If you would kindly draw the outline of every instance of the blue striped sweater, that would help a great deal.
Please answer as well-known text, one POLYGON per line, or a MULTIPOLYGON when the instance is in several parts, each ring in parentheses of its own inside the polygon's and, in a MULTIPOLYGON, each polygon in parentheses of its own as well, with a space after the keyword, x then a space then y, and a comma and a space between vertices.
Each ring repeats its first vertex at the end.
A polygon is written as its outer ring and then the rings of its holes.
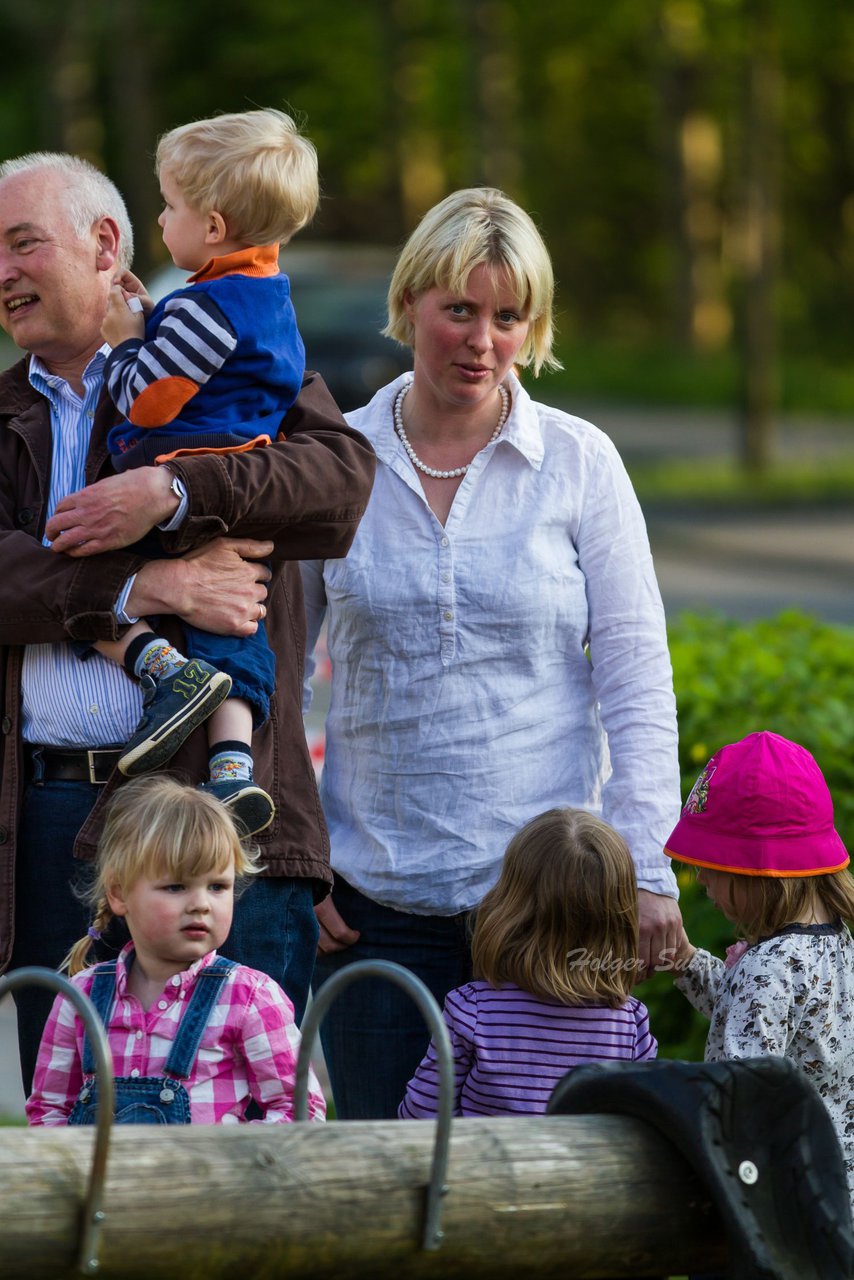
POLYGON ((183 288, 162 299, 147 318, 145 339, 132 339, 119 344, 106 359, 105 379, 110 398, 127 420, 109 432, 108 445, 118 468, 151 464, 183 449, 229 450, 277 439, 282 418, 297 397, 304 373, 305 354, 291 301, 288 278, 278 270, 278 246, 262 246, 215 258, 183 288))

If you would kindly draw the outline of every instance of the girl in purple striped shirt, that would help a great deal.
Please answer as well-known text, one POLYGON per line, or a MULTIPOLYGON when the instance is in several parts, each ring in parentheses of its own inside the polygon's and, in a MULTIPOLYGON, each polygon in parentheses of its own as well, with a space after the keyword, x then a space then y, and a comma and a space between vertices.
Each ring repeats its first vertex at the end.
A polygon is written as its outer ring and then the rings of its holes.
MULTIPOLYGON (((241 1123, 252 1117, 273 1123, 291 1120, 299 1036, 290 999, 268 975, 216 955, 231 928, 235 881, 257 871, 254 854, 242 844, 231 813, 217 798, 159 773, 123 785, 112 799, 99 848, 96 876, 89 896, 96 912, 92 929, 71 951, 67 962, 74 984, 90 998, 105 1025, 115 1073, 115 1123, 241 1123), (91 947, 116 917, 125 920, 131 939, 115 960, 86 966, 91 947)), ((94 1124, 98 1089, 94 1059, 81 1017, 63 994, 56 997, 42 1040, 26 1114, 30 1125, 94 1124)), ((325 1117, 325 1101, 314 1077, 309 1079, 309 1115, 316 1120, 325 1117)))
MULTIPOLYGON (((471 941, 475 980, 449 993, 443 1012, 452 1045, 455 1069, 455 1116, 543 1113, 554 1086, 572 1067, 590 1062, 654 1059, 657 1049, 645 1006, 630 993, 639 971, 637 890, 633 863, 625 840, 603 820, 579 809, 551 809, 531 821, 515 835, 507 848, 499 880, 477 909, 471 941)), ((435 1117, 440 1081, 433 1042, 409 1084, 398 1114, 402 1119, 435 1117)))

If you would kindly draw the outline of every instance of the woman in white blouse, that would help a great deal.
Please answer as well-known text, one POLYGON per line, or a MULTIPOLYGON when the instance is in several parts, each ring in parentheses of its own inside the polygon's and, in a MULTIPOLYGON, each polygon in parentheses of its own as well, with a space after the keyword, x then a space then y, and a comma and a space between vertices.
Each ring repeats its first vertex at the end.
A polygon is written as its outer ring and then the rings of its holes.
MULTIPOLYGON (((404 247, 390 286, 388 334, 413 348, 414 368, 347 418, 371 440, 380 461, 373 493, 348 557, 303 565, 310 653, 325 617, 333 678, 321 792, 331 839, 336 888, 317 909, 322 929, 314 989, 341 966, 366 957, 394 960, 419 973, 438 999, 471 976, 465 917, 497 879, 504 849, 515 830, 547 808, 569 805, 600 813, 628 840, 639 884, 642 959, 652 967, 676 947, 681 925, 672 870, 662 851, 680 808, 675 707, 664 617, 642 514, 614 445, 592 424, 530 400, 514 369, 552 366, 552 268, 547 250, 530 217, 499 191, 480 188, 455 192, 427 213, 404 247)), ((361 981, 337 1000, 324 1021, 322 1037, 339 1118, 392 1117, 430 1038, 417 1009, 399 989, 384 981, 361 981)))

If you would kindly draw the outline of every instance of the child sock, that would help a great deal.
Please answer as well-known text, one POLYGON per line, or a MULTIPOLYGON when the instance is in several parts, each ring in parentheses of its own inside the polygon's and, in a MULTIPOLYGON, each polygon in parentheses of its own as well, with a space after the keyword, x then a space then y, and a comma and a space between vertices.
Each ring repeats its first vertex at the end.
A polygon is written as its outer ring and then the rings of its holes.
POLYGON ((152 632, 141 636, 130 643, 125 658, 125 669, 138 680, 143 674, 147 674, 156 681, 165 680, 176 674, 186 663, 187 659, 169 643, 152 632))
POLYGON ((209 753, 209 769, 211 782, 253 780, 253 760, 248 744, 238 741, 223 741, 210 746, 209 753))

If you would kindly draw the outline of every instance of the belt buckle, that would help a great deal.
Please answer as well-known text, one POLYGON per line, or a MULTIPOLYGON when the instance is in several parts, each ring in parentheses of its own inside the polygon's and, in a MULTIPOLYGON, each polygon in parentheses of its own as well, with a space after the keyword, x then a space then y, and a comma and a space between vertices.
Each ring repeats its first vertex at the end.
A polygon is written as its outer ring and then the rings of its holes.
POLYGON ((91 749, 86 751, 89 779, 90 785, 105 785, 112 770, 117 754, 114 750, 91 749), (114 757, 106 767, 107 771, 106 776, 98 776, 99 756, 114 757))

